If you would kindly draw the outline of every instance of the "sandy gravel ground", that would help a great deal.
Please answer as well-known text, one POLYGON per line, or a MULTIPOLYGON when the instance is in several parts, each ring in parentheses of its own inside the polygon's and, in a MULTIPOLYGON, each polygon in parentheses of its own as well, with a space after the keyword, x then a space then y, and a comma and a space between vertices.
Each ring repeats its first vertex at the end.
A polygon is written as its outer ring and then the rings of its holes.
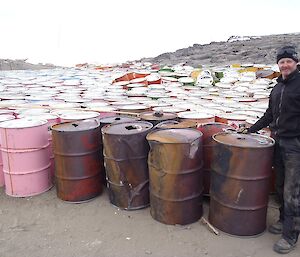
MULTIPOLYGON (((26 198, 13 198, 5 195, 4 190, 0 189, 0 257, 113 257, 117 256, 136 257, 150 256, 165 257, 192 257, 196 256, 229 257, 253 257, 266 256, 270 257, 278 255, 272 251, 272 245, 278 237, 267 232, 256 238, 238 238, 229 236, 223 233, 217 236, 208 231, 206 227, 199 222, 186 226, 171 226, 162 224, 152 219, 148 208, 136 211, 122 211, 110 204, 106 191, 99 197, 87 203, 79 204, 72 204, 64 202, 58 199, 54 188, 48 192, 38 196, 26 198)), ((274 206, 275 205, 271 200, 268 215, 268 223, 275 221, 278 211, 274 206)), ((288 256, 300 257, 300 246, 288 256)), ((208 202, 205 201, 205 217, 208 212, 208 202)))

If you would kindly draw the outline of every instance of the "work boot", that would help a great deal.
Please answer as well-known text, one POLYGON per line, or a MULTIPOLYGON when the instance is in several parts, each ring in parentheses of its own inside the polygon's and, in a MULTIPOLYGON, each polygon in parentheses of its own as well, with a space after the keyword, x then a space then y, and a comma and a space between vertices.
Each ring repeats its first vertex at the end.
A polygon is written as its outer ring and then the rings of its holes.
POLYGON ((295 249, 296 244, 291 244, 283 238, 279 239, 275 244, 274 243, 273 250, 276 252, 280 254, 286 254, 290 252, 294 249, 295 249))
POLYGON ((282 221, 278 220, 280 221, 278 221, 274 224, 270 226, 269 225, 268 231, 273 234, 282 234, 283 229, 283 225, 282 221))

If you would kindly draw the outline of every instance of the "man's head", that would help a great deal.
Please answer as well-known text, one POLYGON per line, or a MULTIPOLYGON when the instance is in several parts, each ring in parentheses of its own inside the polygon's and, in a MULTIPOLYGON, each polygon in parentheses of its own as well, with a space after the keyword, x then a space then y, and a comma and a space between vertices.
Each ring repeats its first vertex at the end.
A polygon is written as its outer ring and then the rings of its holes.
POLYGON ((297 53, 294 47, 292 46, 287 46, 280 48, 277 53, 277 63, 282 74, 283 78, 287 78, 286 77, 297 69, 297 64, 299 61, 297 53))

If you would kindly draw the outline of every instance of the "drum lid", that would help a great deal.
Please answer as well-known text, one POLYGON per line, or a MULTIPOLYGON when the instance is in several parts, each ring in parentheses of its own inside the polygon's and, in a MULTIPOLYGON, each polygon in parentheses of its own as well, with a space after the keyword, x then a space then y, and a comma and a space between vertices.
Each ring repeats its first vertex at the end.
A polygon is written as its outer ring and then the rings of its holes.
POLYGON ((194 129, 184 128, 180 129, 165 129, 152 132, 147 135, 147 140, 150 141, 155 141, 161 143, 180 143, 184 144, 188 143, 189 144, 202 137, 203 134, 199 131, 194 129))
POLYGON ((271 138, 264 136, 252 134, 243 134, 226 132, 222 132, 213 136, 213 139, 217 142, 222 144, 227 145, 238 147, 249 148, 263 148, 270 147, 274 145, 275 141, 271 138))
POLYGON ((63 132, 67 132, 82 131, 91 130, 99 127, 100 125, 99 121, 95 119, 91 119, 87 120, 83 120, 71 122, 67 122, 59 124, 54 125, 50 128, 54 131, 63 132))
POLYGON ((138 121, 134 122, 131 122, 115 123, 108 125, 102 128, 102 132, 103 134, 112 135, 132 135, 146 132, 151 130, 153 126, 150 122, 142 121, 138 121))

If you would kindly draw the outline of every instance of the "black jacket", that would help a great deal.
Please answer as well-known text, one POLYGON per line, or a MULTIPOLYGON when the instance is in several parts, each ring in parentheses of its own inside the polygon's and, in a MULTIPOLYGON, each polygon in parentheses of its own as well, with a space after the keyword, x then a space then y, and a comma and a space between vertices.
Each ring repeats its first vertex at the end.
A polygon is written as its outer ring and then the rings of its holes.
POLYGON ((250 133, 256 132, 261 129, 265 127, 269 126, 272 132, 276 135, 280 137, 296 137, 300 136, 300 74, 298 70, 296 70, 287 77, 289 78, 283 79, 281 75, 277 80, 278 82, 272 90, 270 95, 268 108, 265 113, 254 125, 249 128, 250 133))

